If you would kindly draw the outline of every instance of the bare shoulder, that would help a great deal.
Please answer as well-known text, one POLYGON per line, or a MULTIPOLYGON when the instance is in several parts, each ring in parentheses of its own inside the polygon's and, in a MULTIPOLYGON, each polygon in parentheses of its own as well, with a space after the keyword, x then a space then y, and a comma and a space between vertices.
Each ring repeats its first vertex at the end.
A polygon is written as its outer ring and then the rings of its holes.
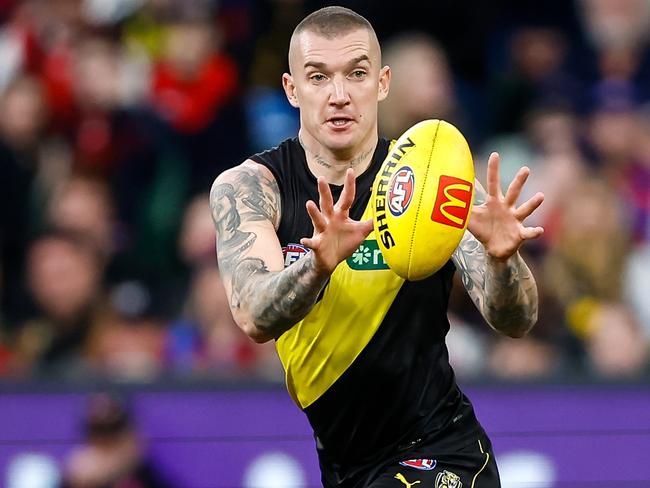
POLYGON ((215 180, 210 191, 210 204, 215 224, 219 220, 225 208, 236 208, 241 219, 250 222, 265 220, 270 221, 276 229, 279 224, 281 212, 280 203, 281 202, 279 188, 274 176, 268 168, 249 159, 237 166, 224 171, 215 180))
POLYGON ((215 184, 230 182, 236 182, 238 178, 241 178, 241 175, 246 175, 249 177, 272 180, 275 184, 275 179, 271 171, 265 166, 250 159, 248 159, 238 165, 226 170, 219 174, 214 183, 215 184))

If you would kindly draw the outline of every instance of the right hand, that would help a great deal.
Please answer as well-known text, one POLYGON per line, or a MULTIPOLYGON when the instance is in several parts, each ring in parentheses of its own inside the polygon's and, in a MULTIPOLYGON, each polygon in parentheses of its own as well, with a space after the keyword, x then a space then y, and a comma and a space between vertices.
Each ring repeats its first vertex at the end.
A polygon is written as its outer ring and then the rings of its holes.
POLYGON ((314 254, 314 258, 317 269, 324 273, 331 274, 339 263, 351 255, 359 246, 373 229, 372 220, 360 221, 353 220, 349 216, 349 210, 353 203, 355 195, 355 178, 353 169, 347 169, 343 190, 335 205, 328 183, 322 177, 318 177, 319 207, 311 200, 306 203, 306 208, 314 227, 312 238, 301 238, 301 244, 311 249, 314 254))

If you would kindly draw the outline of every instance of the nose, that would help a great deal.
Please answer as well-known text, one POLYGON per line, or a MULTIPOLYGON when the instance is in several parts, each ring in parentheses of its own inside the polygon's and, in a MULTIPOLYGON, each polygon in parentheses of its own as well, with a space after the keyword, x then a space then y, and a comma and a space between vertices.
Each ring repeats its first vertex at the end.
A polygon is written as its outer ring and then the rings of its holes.
POLYGON ((343 80, 334 80, 332 84, 332 93, 330 99, 330 104, 339 106, 346 105, 350 102, 350 97, 345 84, 343 80))

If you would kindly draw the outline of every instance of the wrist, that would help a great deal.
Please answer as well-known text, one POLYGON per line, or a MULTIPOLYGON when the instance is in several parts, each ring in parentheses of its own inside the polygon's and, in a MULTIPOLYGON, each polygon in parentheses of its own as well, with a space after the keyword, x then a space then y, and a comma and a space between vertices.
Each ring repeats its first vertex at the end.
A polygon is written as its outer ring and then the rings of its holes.
POLYGON ((309 267, 312 271, 314 275, 317 279, 326 280, 331 276, 335 269, 336 265, 332 267, 318 258, 317 254, 312 250, 305 257, 306 261, 304 265, 309 267))
POLYGON ((504 267, 513 261, 517 261, 519 254, 517 250, 513 253, 504 255, 502 254, 491 254, 486 248, 486 256, 487 264, 491 266, 498 267, 504 267))

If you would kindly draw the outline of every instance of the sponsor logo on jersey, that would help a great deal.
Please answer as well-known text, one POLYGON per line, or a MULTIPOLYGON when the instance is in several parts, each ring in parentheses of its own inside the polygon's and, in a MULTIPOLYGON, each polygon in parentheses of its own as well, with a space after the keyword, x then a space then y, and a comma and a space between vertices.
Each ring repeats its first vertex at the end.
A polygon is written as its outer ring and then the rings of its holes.
POLYGON ((446 225, 458 228, 464 228, 471 204, 473 184, 463 179, 445 175, 441 175, 439 180, 438 191, 435 203, 431 217, 433 221, 446 225))
POLYGON ((407 209, 412 199, 415 187, 415 180, 413 170, 408 166, 402 166, 392 177, 388 186, 388 193, 387 197, 389 209, 392 214, 397 217, 402 215, 407 209))
POLYGON ((426 471, 432 470, 436 467, 437 461, 432 459, 413 459, 399 462, 400 465, 407 467, 414 468, 420 470, 428 470, 426 471))
POLYGON ((437 474, 435 482, 435 488, 462 488, 462 483, 459 476, 452 472, 444 470, 437 474))
POLYGON ((402 473, 398 473, 393 477, 396 479, 402 482, 406 487, 407 488, 412 488, 414 485, 422 483, 418 480, 411 483, 408 482, 402 473))
POLYGON ((311 250, 300 244, 291 243, 282 248, 284 259, 284 264, 285 268, 292 264, 302 257, 307 254, 311 250))
POLYGON ((365 240, 353 253, 346 261, 349 267, 354 270, 375 270, 390 269, 386 263, 376 240, 365 240))

